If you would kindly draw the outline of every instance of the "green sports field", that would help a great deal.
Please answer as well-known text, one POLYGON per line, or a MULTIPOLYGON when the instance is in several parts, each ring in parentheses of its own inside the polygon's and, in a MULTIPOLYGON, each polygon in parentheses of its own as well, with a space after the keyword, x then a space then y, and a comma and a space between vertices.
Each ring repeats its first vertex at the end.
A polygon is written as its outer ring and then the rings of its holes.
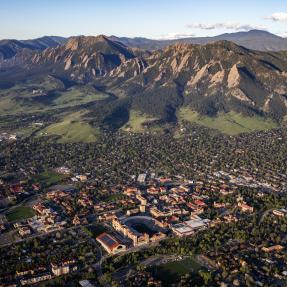
POLYGON ((7 219, 9 222, 18 221, 29 218, 33 217, 35 214, 34 210, 32 208, 28 207, 17 207, 7 214, 6 215, 7 219))

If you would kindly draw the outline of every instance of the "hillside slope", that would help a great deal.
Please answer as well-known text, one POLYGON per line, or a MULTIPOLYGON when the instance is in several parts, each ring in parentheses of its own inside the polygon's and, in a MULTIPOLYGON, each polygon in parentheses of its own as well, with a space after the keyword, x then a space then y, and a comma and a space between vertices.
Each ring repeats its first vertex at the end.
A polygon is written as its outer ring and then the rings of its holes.
MULTIPOLYGON (((250 50, 227 41, 220 41, 204 45, 199 45, 178 43, 153 52, 131 49, 104 36, 97 37, 73 37, 64 45, 46 49, 41 52, 28 53, 12 63, 10 67, 0 69, 0 82, 11 81, 11 85, 24 84, 25 88, 19 89, 11 88, 11 93, 3 92, 2 100, 5 99, 6 115, 14 101, 18 105, 14 112, 39 111, 44 106, 45 110, 68 109, 72 107, 83 108, 87 111, 85 115, 90 125, 104 130, 115 131, 119 129, 133 127, 140 130, 142 125, 152 128, 159 126, 167 128, 176 126, 186 119, 181 113, 182 109, 198 114, 200 119, 221 117, 237 124, 247 123, 239 117, 255 118, 243 131, 256 128, 268 118, 281 124, 287 114, 287 52, 262 52, 250 50), (27 79, 48 78, 48 82, 58 83, 51 88, 51 83, 42 91, 41 96, 28 95, 37 85, 27 85, 27 79), (90 85, 90 92, 85 96, 86 91, 82 88, 90 85), (234 116, 222 117, 225 113, 234 116), (81 92, 77 92, 77 87, 81 87, 81 92), (75 98, 69 100, 70 95, 75 98)), ((261 125, 267 128, 277 125, 267 122, 261 125)))
POLYGON ((33 51, 37 50, 41 51, 47 48, 54 47, 61 45, 66 42, 66 38, 54 36, 45 36, 43 37, 31 40, 25 40, 21 41, 17 40, 0 40, 0 61, 3 60, 9 59, 15 56, 18 52, 23 51, 23 49, 25 49, 33 51))

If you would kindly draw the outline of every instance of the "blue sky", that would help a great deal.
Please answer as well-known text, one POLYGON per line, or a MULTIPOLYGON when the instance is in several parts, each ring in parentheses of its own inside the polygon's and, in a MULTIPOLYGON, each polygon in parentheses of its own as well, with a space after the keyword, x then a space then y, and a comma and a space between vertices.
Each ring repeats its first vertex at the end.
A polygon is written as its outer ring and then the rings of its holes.
POLYGON ((9 38, 26 39, 49 35, 69 36, 76 35, 96 35, 101 34, 134 37, 139 36, 153 38, 176 38, 186 36, 203 36, 220 34, 226 32, 245 31, 253 28, 264 29, 276 34, 287 36, 287 0, 199 0, 68 0, 0 0, 0 39, 9 38))

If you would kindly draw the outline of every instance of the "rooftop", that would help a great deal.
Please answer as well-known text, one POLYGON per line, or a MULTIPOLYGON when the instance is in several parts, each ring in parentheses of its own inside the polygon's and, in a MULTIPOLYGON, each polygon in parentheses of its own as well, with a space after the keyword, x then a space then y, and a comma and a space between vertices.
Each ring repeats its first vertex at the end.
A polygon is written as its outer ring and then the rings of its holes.
POLYGON ((97 240, 98 241, 106 246, 110 249, 112 249, 116 248, 119 244, 119 242, 111 235, 107 233, 103 233, 101 234, 96 238, 97 240))

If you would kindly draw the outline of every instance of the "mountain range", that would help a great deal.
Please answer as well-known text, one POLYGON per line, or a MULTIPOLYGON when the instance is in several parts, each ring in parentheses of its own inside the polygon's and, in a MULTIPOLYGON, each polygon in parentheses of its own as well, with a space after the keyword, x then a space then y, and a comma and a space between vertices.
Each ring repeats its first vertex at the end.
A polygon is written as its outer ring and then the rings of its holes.
POLYGON ((110 38, 113 40, 118 41, 129 47, 134 47, 151 50, 161 49, 169 45, 177 43, 182 43, 197 44, 204 45, 213 42, 222 40, 231 41, 238 45, 246 47, 246 48, 261 51, 276 51, 287 50, 287 39, 273 34, 266 31, 258 30, 250 30, 252 31, 245 32, 227 33, 212 37, 194 37, 184 38, 172 40, 153 40, 145 38, 131 38, 111 36, 110 38))
POLYGON ((23 50, 24 49, 35 51, 36 50, 40 51, 46 49, 46 48, 55 47, 64 43, 68 40, 67 39, 63 37, 53 36, 45 36, 40 38, 31 40, 0 40, 0 60, 3 60, 11 58, 15 56, 18 52, 23 50))
MULTIPOLYGON (((28 53, 19 52, 11 58, 5 60, 0 71, 0 85, 13 87, 30 79, 37 78, 53 79, 53 88, 43 88, 45 96, 40 97, 41 103, 45 102, 55 109, 55 103, 61 99, 61 93, 55 94, 57 89, 64 93, 72 87, 78 87, 89 86, 93 91, 109 97, 104 101, 90 101, 88 106, 89 123, 102 129, 115 130, 128 126, 132 116, 140 114, 143 124, 154 125, 171 125, 178 124, 180 120, 189 120, 196 115, 204 117, 217 117, 222 114, 235 113, 245 117, 259 117, 263 119, 268 119, 281 124, 287 114, 287 51, 271 52, 255 51, 226 40, 221 40, 205 44, 191 44, 180 41, 159 49, 147 51, 138 47, 134 44, 125 45, 123 40, 101 35, 96 37, 88 36, 71 37, 62 44, 41 50, 33 50, 28 53)), ((38 95, 28 100, 22 99, 21 105, 30 104, 38 104, 39 99, 38 95)), ((241 34, 241 40, 248 41, 250 34, 259 32, 237 34, 237 39, 241 34)), ((17 94, 17 104, 22 98, 17 94)), ((88 102, 85 98, 85 110, 88 102)))
MULTIPOLYGON (((220 35, 213 37, 193 37, 170 40, 157 40, 140 37, 134 38, 111 36, 109 38, 110 40, 121 43, 128 47, 149 50, 155 50, 164 48, 171 44, 180 43, 200 44, 202 45, 221 40, 231 41, 241 46, 251 49, 261 51, 278 51, 287 50, 287 39, 270 33, 266 31, 256 30, 252 30, 247 32, 240 32, 220 35)), ((69 38, 54 36, 45 36, 40 38, 29 40, 0 40, 0 60, 8 59, 13 57, 20 51, 24 49, 35 51, 36 50, 41 51, 47 48, 55 47, 66 43, 69 38)))

